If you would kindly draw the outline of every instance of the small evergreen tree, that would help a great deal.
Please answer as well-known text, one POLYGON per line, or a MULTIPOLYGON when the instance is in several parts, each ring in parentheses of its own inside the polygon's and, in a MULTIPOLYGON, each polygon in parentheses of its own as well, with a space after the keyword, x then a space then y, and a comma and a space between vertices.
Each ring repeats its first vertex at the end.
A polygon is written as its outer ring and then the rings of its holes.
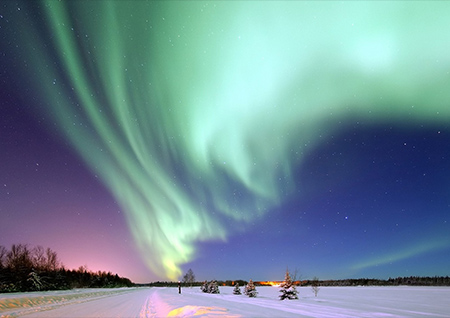
POLYGON ((245 286, 244 290, 244 294, 250 297, 257 297, 255 296, 259 293, 256 290, 256 289, 252 280, 250 279, 249 283, 245 286))
POLYGON ((239 283, 236 283, 236 284, 233 290, 233 294, 236 295, 241 295, 241 289, 240 291, 239 283))
POLYGON ((29 287, 28 289, 33 291, 37 291, 41 290, 44 286, 38 273, 33 269, 32 270, 28 275, 28 279, 27 280, 29 287))
POLYGON ((217 283, 214 279, 213 282, 212 280, 208 286, 208 292, 214 294, 219 294, 220 292, 220 291, 218 287, 217 283))
POLYGON ((208 285, 207 281, 204 281, 204 282, 200 288, 202 292, 207 293, 208 291, 208 285))
POLYGON ((291 299, 298 299, 298 292, 290 276, 289 270, 287 268, 286 271, 285 279, 280 285, 281 290, 280 288, 281 295, 279 296, 281 301, 282 300, 287 299, 293 300, 291 299))

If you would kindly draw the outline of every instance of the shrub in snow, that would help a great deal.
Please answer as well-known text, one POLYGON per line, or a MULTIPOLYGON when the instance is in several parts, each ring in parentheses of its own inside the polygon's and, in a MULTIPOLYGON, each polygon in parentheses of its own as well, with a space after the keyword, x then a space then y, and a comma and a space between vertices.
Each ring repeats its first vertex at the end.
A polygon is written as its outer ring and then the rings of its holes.
POLYGON ((237 282, 233 290, 233 294, 237 295, 241 295, 241 291, 239 286, 239 282, 238 284, 237 282))
POLYGON ((208 291, 208 285, 207 281, 204 281, 204 282, 200 288, 202 292, 207 293, 208 291))
POLYGON ((220 292, 216 281, 214 279, 213 282, 212 280, 208 286, 208 292, 214 294, 219 294, 220 292))
POLYGON ((314 277, 312 281, 311 286, 312 291, 315 295, 316 298, 318 293, 318 292, 320 288, 319 287, 319 281, 317 277, 314 277))
POLYGON ((250 297, 257 297, 255 296, 259 293, 256 290, 256 289, 252 280, 250 279, 249 283, 245 286, 244 290, 244 294, 250 297))
POLYGON ((281 295, 279 296, 281 301, 282 300, 287 299, 293 300, 291 299, 298 299, 298 292, 290 276, 289 271, 287 268, 286 272, 285 279, 280 285, 280 289, 281 295))

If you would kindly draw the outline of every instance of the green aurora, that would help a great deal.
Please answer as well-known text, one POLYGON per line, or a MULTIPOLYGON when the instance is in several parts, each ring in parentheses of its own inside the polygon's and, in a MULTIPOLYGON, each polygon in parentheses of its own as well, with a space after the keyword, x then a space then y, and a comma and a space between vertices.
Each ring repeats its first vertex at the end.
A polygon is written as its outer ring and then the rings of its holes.
POLYGON ((43 20, 34 24, 24 22, 23 45, 30 50, 29 63, 34 69, 29 78, 40 93, 47 113, 54 115, 60 129, 90 167, 102 180, 125 210, 129 228, 149 268, 158 276, 176 280, 181 274, 180 266, 196 257, 196 244, 201 241, 224 240, 235 231, 245 230, 245 226, 282 202, 295 188, 291 173, 310 149, 344 127, 348 120, 357 118, 366 122, 391 122, 406 126, 418 120, 431 123, 450 120, 450 49, 448 16, 437 13, 450 10, 449 2, 393 2, 221 1, 217 2, 195 1, 46 1, 41 6, 43 20))

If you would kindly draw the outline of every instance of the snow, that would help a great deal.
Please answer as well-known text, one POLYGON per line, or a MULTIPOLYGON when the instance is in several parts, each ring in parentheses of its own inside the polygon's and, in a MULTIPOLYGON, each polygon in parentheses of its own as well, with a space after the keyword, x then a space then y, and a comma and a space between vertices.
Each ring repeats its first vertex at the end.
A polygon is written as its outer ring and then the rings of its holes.
POLYGON ((84 289, 64 291, 0 294, 0 317, 7 317, 84 317, 238 317, 450 317, 450 287, 321 287, 316 298, 310 287, 298 288, 299 300, 279 300, 279 288, 267 286, 257 286, 258 295, 255 299, 244 295, 233 295, 233 287, 220 287, 220 294, 212 294, 202 293, 199 287, 183 288, 182 294, 178 294, 178 288, 128 288, 106 289, 84 289))

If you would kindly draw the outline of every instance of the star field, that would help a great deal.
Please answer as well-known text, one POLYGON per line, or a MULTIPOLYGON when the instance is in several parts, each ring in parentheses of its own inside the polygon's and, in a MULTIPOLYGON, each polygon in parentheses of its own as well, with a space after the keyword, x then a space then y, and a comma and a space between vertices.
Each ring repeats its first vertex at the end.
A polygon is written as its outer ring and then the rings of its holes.
POLYGON ((2 3, 0 14, 1 49, 0 202, 0 244, 7 246, 14 243, 40 244, 53 248, 68 268, 84 265, 94 270, 111 270, 140 283, 158 279, 177 280, 190 267, 199 279, 236 279, 281 280, 285 267, 298 268, 303 277, 338 278, 448 275, 450 239, 449 230, 450 202, 450 141, 448 7, 447 2, 259 2, 97 1, 91 2, 19 1, 2 3))

